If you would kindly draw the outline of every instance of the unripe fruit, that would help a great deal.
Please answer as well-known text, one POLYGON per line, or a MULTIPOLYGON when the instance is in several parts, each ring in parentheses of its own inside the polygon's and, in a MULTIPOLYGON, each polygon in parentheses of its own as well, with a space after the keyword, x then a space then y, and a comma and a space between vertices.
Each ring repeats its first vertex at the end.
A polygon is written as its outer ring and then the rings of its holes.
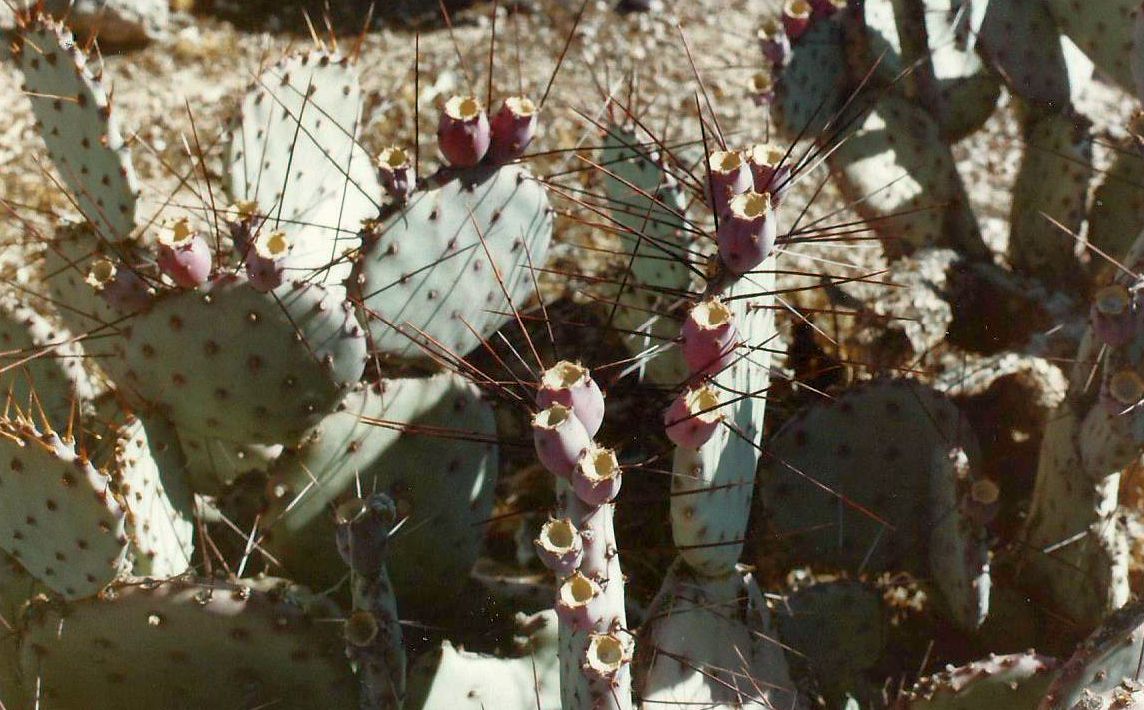
POLYGON ((750 171, 745 162, 741 153, 736 151, 716 151, 711 154, 709 160, 709 173, 710 203, 715 214, 720 216, 725 213, 732 198, 750 189, 751 185, 750 171))
POLYGON ((252 247, 247 253, 245 264, 248 279, 252 287, 261 292, 268 292, 280 286, 284 280, 286 259, 292 246, 292 242, 286 233, 281 231, 274 231, 258 235, 254 240, 252 247))
POLYGON ((1121 284, 1113 284, 1100 289, 1095 293, 1090 313, 1090 318, 1094 332, 1101 341, 1112 347, 1120 347, 1130 341, 1133 336, 1134 317, 1132 311, 1132 297, 1127 287, 1121 284))
POLYGON ((809 27, 813 11, 811 4, 806 0, 788 0, 783 4, 782 22, 788 36, 792 42, 797 41, 806 31, 809 27))
POLYGON ((665 412, 664 421, 668 438, 679 447, 697 449, 703 446, 713 435, 722 419, 718 396, 714 389, 708 386, 687 390, 679 396, 665 412))
POLYGON ((558 576, 562 577, 572 574, 580 565, 583 558, 583 539, 578 530, 568 518, 550 520, 543 525, 535 542, 535 546, 541 562, 558 576))
POLYGON ((581 453, 591 444, 591 438, 584 426, 574 414, 572 408, 558 403, 554 403, 536 414, 532 421, 535 448, 540 461, 547 470, 562 478, 569 479, 575 469, 581 453))
POLYGON ((777 227, 769 195, 750 191, 735 197, 719 225, 716 236, 720 258, 730 272, 737 275, 745 274, 760 265, 774 249, 777 236, 777 227))
POLYGON ((760 193, 769 193, 772 207, 777 208, 790 188, 791 167, 790 158, 784 150, 777 145, 766 143, 753 146, 747 153, 747 162, 753 178, 754 191, 760 193))
POLYGON ((714 375, 733 363, 738 336, 731 310, 715 297, 699 303, 691 309, 681 328, 682 354, 692 376, 714 375))
POLYGON ((398 146, 391 146, 382 150, 379 154, 376 162, 381 183, 389 195, 400 202, 406 201, 415 188, 416 179, 414 167, 410 161, 407 152, 398 146))
POLYGON ((475 166, 483 159, 490 146, 491 136, 489 121, 479 100, 470 96, 454 96, 447 101, 441 115, 438 126, 438 137, 439 149, 451 166, 458 168, 466 168, 475 166))
POLYGON ((579 364, 561 360, 542 374, 537 397, 537 407, 545 408, 554 403, 559 403, 572 408, 575 416, 583 424, 590 438, 595 435, 599 430, 603 420, 605 407, 603 394, 595 381, 591 378, 589 370, 579 364))
POLYGON ((181 288, 194 288, 206 282, 209 277, 212 266, 212 254, 206 241, 193 230, 186 218, 174 221, 160 231, 157 262, 161 272, 170 278, 181 288))
POLYGON ((113 307, 122 311, 135 312, 147 308, 151 302, 153 291, 137 273, 128 269, 121 269, 108 259, 98 259, 92 263, 85 280, 113 307))
POLYGON ((582 454, 572 475, 573 490, 579 499, 589 506, 597 507, 610 502, 617 496, 621 488, 622 472, 614 450, 591 444, 582 454))
POLYGON ((774 18, 765 19, 757 33, 757 38, 764 58, 775 68, 781 68, 786 65, 791 53, 790 41, 781 22, 774 18))
POLYGON ((575 630, 586 631, 595 628, 603 610, 604 598, 600 585, 577 571, 562 582, 558 590, 555 610, 560 620, 575 630))
POLYGON ((537 109, 534 103, 526 97, 514 96, 506 99, 491 122, 491 143, 488 155, 494 163, 504 163, 521 157, 535 136, 537 123, 537 109))

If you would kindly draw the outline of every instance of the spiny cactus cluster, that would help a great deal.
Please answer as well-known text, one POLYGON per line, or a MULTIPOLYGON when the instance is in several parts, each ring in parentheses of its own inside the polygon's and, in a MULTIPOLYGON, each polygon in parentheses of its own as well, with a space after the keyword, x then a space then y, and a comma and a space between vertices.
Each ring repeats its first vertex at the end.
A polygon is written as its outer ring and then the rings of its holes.
POLYGON ((19 13, 11 51, 58 179, 76 213, 36 239, 42 278, 0 299, 7 400, 0 423, 0 685, 4 707, 561 708, 1124 708, 1140 705, 1144 610, 1132 597, 1132 522, 1120 484, 1144 453, 1141 196, 1122 185, 1144 158, 1125 149, 1089 208, 1095 137, 1075 98, 1095 66, 1130 92, 1144 51, 1133 39, 1134 6, 1102 0, 1083 12, 1064 2, 1018 0, 788 0, 761 18, 752 99, 775 130, 724 130, 708 103, 694 145, 670 145, 613 95, 601 113, 599 145, 581 154, 599 194, 533 173, 530 149, 554 107, 522 95, 462 94, 442 100, 435 137, 442 167, 423 176, 420 140, 368 152, 359 58, 322 45, 266 64, 237 102, 217 165, 223 181, 208 210, 148 205, 100 62, 40 5, 19 13), (1025 141, 1003 254, 980 228, 951 145, 985 125, 1004 90, 1014 98, 1025 141), (613 235, 624 265, 585 290, 599 305, 562 322, 542 297, 558 223, 553 196, 613 235), (874 234, 890 280, 821 278, 812 289, 785 288, 783 260, 811 242, 846 241, 855 225, 874 234), (823 164, 860 219, 838 228, 804 224, 799 186, 823 164), (619 361, 602 361, 553 333, 596 320, 619 361), (649 556, 653 542, 630 520, 660 520, 668 552, 649 556), (875 370, 830 379, 849 353, 875 370))

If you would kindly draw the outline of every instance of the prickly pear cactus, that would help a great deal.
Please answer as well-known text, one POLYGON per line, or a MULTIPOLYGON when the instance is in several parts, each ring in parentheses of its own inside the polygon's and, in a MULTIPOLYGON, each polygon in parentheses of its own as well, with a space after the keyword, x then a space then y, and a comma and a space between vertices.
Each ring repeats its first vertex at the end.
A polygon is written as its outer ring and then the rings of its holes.
POLYGON ((972 256, 982 255, 986 251, 947 143, 941 138, 938 125, 922 107, 895 96, 886 96, 875 103, 865 117, 857 121, 855 130, 831 155, 829 161, 839 186, 858 211, 882 239, 887 254, 893 257, 928 246, 949 246, 972 256))
POLYGON ((90 64, 86 56, 75 44, 74 38, 62 25, 32 10, 19 16, 13 57, 24 75, 24 91, 32 103, 49 155, 70 192, 75 206, 95 229, 101 240, 115 242, 127 238, 135 227, 139 186, 128 149, 121 134, 108 92, 102 80, 102 66, 90 64))
POLYGON ((1112 690, 1125 680, 1135 681, 1139 674, 1140 657, 1144 650, 1144 628, 1142 614, 1144 610, 1140 602, 1136 602, 1111 614, 1095 632, 1079 646, 1072 657, 1059 669, 1040 706, 1045 710, 1070 710, 1088 693, 1101 694, 1112 690))
POLYGON ((655 349, 662 350, 647 358, 643 366, 648 380, 653 383, 674 384, 686 379, 687 370, 676 349, 663 350, 663 346, 674 338, 677 325, 664 315, 693 282, 694 275, 687 265, 696 258, 692 251, 698 247, 685 231, 686 195, 674 178, 639 144, 635 132, 612 125, 605 137, 599 160, 605 172, 604 185, 608 209, 624 248, 624 270, 618 278, 624 283, 611 286, 604 306, 612 325, 624 332, 623 341, 634 356, 655 349))
POLYGON ((484 710, 492 705, 507 710, 561 710, 559 664, 557 653, 557 621, 554 611, 544 611, 529 617, 518 615, 517 623, 524 636, 516 638, 519 654, 503 658, 459 650, 446 640, 439 648, 420 657, 409 671, 409 693, 406 707, 423 710, 484 710))
POLYGON ((117 708, 126 707, 253 707, 261 705, 301 709, 321 706, 348 710, 357 706, 354 678, 345 659, 337 625, 328 622, 338 615, 337 609, 305 590, 277 580, 246 580, 236 584, 204 580, 176 579, 168 581, 130 580, 118 583, 97 598, 65 603, 38 599, 25 613, 20 655, 24 678, 36 678, 43 701, 57 707, 117 708), (62 623, 68 632, 59 632, 62 623))
POLYGON ((774 120, 776 126, 785 137, 792 140, 801 134, 811 138, 820 135, 831 125, 837 130, 840 124, 835 114, 842 106, 847 96, 847 61, 843 25, 838 18, 813 23, 795 44, 789 62, 775 78, 774 120))
POLYGON ((290 283, 271 293, 260 293, 238 277, 222 276, 198 290, 174 291, 161 295, 147 312, 135 316, 115 346, 121 361, 115 366, 124 370, 116 381, 132 396, 159 409, 180 430, 242 442, 273 444, 295 442, 337 404, 362 374, 366 357, 365 337, 347 306, 318 284, 290 283))
POLYGON ((777 628, 795 672, 833 706, 848 695, 856 694, 868 702, 878 695, 878 689, 871 686, 869 677, 885 653, 887 632, 890 621, 884 609, 881 592, 860 582, 842 580, 834 582, 814 584, 788 595, 776 614, 777 628))
POLYGON ((1092 140, 1089 121, 1075 112, 1066 111, 1033 119, 1026 127, 1025 152, 1014 188, 1010 224, 1009 258, 1015 270, 1042 278, 1045 282, 1062 286, 1075 285, 1084 275, 1076 255, 1077 241, 1084 220, 1089 184, 1092 177, 1092 140))
POLYGON ((497 168, 479 167, 447 175, 440 185, 414 194, 405 207, 367 233, 366 245, 355 271, 352 294, 360 302, 361 320, 367 324, 372 345, 380 356, 402 360, 431 360, 430 354, 463 356, 512 318, 513 307, 521 308, 534 293, 533 269, 544 263, 552 233, 552 211, 543 187, 522 167, 504 166, 497 168))
POLYGON ((640 630, 640 648, 645 650, 637 659, 637 692, 646 705, 703 706, 713 708, 741 708, 798 707, 799 700, 790 677, 783 649, 776 640, 769 611, 751 575, 734 573, 717 579, 697 577, 677 560, 648 611, 648 621, 640 630))
POLYGON ((0 298, 0 389, 7 403, 36 417, 42 413, 52 426, 63 429, 84 413, 85 408, 94 395, 94 386, 84 368, 84 350, 73 335, 33 309, 23 305, 14 297, 0 298))
POLYGON ((723 418, 713 435, 698 448, 677 446, 673 461, 671 512, 673 538, 680 554, 692 570, 704 576, 719 577, 733 572, 742 552, 753 495, 756 469, 762 449, 761 443, 766 401, 762 395, 770 384, 770 355, 766 348, 775 336, 773 302, 773 258, 762 265, 758 273, 742 277, 728 289, 723 298, 728 301, 741 342, 734 355, 735 361, 712 378, 724 397, 734 397, 736 401, 720 404, 718 411, 723 418))
POLYGON ((1029 651, 1021 654, 996 655, 958 667, 949 667, 943 672, 922 679, 909 691, 900 698, 894 707, 900 710, 971 710, 977 708, 989 708, 999 710, 1024 710, 1036 707, 1047 691, 1057 665, 1055 659, 1029 651))
POLYGON ((491 514, 498 457, 494 414, 475 387, 456 375, 442 374, 428 379, 384 380, 378 388, 364 387, 349 393, 339 411, 323 419, 305 441, 283 454, 269 470, 269 508, 262 518, 268 546, 292 575, 317 587, 333 586, 344 574, 338 561, 320 553, 331 546, 335 522, 329 514, 330 505, 361 490, 385 492, 397 502, 398 516, 406 520, 390 542, 387 563, 402 614, 416 616, 446 613, 459 585, 463 585, 480 549, 481 537, 473 533, 491 514), (446 586, 433 580, 454 580, 446 586))
POLYGON ((1132 54, 1134 21, 1139 5, 1135 0, 1100 0, 1087 4, 1079 4, 1072 0, 1047 0, 1047 4, 1060 29, 1079 46, 1092 60, 1101 72, 1113 80, 1126 91, 1134 92, 1135 88, 1130 65, 1130 58, 1132 54))
POLYGON ((358 142, 362 118, 362 102, 356 67, 349 57, 316 50, 291 56, 266 69, 247 92, 231 135, 227 154, 228 190, 234 200, 254 201, 263 220, 261 230, 286 232, 293 244, 285 264, 288 278, 312 278, 338 292, 352 269, 352 255, 359 247, 358 232, 364 219, 375 218, 380 208, 382 191, 370 159, 358 142))
POLYGON ((953 619, 965 628, 976 628, 988 612, 989 584, 988 554, 981 525, 964 508, 971 505, 977 444, 972 431, 955 406, 938 392, 908 380, 883 380, 853 388, 830 401, 809 409, 792 419, 771 439, 762 470, 762 503, 774 534, 788 546, 795 559, 845 570, 911 569, 933 578, 953 619))
POLYGON ((6 493, 0 499, 0 517, 9 529, 0 542, 0 548, 17 559, 31 573, 54 591, 70 599, 91 596, 111 582, 128 567, 127 508, 115 490, 119 481, 99 469, 75 450, 73 442, 65 441, 56 432, 41 432, 28 421, 5 419, 0 422, 0 482, 6 493))

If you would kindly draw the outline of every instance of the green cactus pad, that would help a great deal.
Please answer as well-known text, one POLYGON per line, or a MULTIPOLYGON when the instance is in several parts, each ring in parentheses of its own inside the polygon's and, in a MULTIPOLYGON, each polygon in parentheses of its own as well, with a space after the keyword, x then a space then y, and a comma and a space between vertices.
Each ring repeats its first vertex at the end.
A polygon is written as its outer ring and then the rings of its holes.
POLYGON ((951 667, 941 673, 922 679, 893 706, 898 710, 976 710, 983 707, 992 710, 1030 710, 1037 708, 1052 680, 1057 663, 1054 659, 1030 651, 1021 654, 996 655, 958 667, 951 667))
POLYGON ((410 667, 409 687, 405 706, 407 710, 486 710, 493 707, 505 710, 561 710, 559 664, 557 656, 557 621, 553 611, 545 611, 523 619, 518 614, 518 622, 531 631, 522 655, 509 658, 501 658, 458 650, 448 641, 443 642, 440 648, 423 655, 410 667))
POLYGON ((552 212, 544 188, 523 167, 505 166, 496 169, 478 168, 456 174, 441 186, 414 194, 406 207, 377 227, 358 264, 352 291, 361 298, 362 320, 367 323, 373 347, 384 356, 406 360, 428 359, 423 348, 438 354, 443 347, 455 356, 465 355, 512 318, 512 307, 521 308, 533 295, 534 283, 530 268, 539 269, 544 264, 552 232, 552 212))
MULTIPOLYGON (((843 28, 840 20, 836 18, 814 22, 795 46, 788 64, 775 79, 776 92, 773 113, 776 126, 785 137, 792 140, 799 135, 811 138, 819 137, 835 117, 835 113, 842 107, 848 93, 848 71, 843 28)), ((839 127, 836 120, 833 125, 839 127)))
MULTIPOLYGON (((968 17, 961 0, 924 0, 924 32, 927 39, 939 105, 925 107, 941 126, 941 132, 948 140, 955 141, 979 129, 992 114, 1000 94, 1000 85, 963 41, 968 17)), ((902 76, 909 77, 899 32, 901 21, 895 14, 894 0, 865 0, 863 7, 868 47, 868 64, 874 67, 878 80, 887 85, 901 82, 902 76)))
POLYGON ((796 415, 771 440, 762 470, 762 499, 773 532, 798 560, 851 571, 903 569, 934 578, 956 623, 972 629, 981 623, 988 608, 989 576, 987 551, 981 530, 960 510, 973 481, 970 463, 976 460, 977 445, 968 422, 948 399, 937 391, 910 380, 880 380, 852 389, 796 415))
POLYGON ((1098 405, 1081 417, 1074 403, 1066 400, 1047 421, 1038 462, 1037 482, 1023 533, 1020 583, 1030 596, 1057 616, 1068 618, 1079 624, 1096 624, 1109 612, 1124 604, 1129 596, 1128 571, 1128 547, 1125 529, 1116 511, 1121 470, 1128 464, 1136 447, 1122 447, 1123 435, 1113 436, 1114 427, 1125 425, 1127 417, 1115 417, 1098 405), (1118 454, 1117 460, 1108 461, 1108 453, 1118 454), (1059 545, 1061 540, 1070 540, 1073 544, 1059 545))
POLYGON ((312 279, 336 289, 348 278, 353 264, 347 253, 357 251, 362 220, 376 217, 380 209, 381 191, 371 159, 357 142, 362 120, 361 89, 358 82, 356 67, 348 57, 316 51, 291 56, 266 69, 244 96, 236 125, 232 130, 227 156, 229 191, 233 199, 253 200, 267 219, 261 229, 285 231, 294 242, 286 264, 287 278, 312 279))
POLYGON ((397 503, 399 517, 408 519, 396 532, 388 548, 388 567, 402 615, 428 615, 446 613, 477 557, 483 537, 481 525, 491 514, 498 456, 495 444, 496 428, 493 413, 476 388, 457 375, 443 374, 431 378, 383 381, 380 388, 363 388, 350 393, 340 410, 323 420, 304 444, 283 454, 270 470, 270 508, 263 516, 267 546, 290 574, 318 588, 334 585, 345 573, 340 560, 324 551, 333 549, 334 521, 330 507, 361 490, 387 492, 397 503), (439 580, 454 580, 456 584, 442 584, 439 580), (408 434, 399 430, 409 424, 408 434))
POLYGON ((33 309, 23 305, 13 296, 0 297, 0 399, 38 419, 41 410, 53 428, 64 429, 83 414, 94 394, 94 387, 85 369, 83 348, 73 335, 33 309))
POLYGON ((776 336, 774 321, 775 259, 771 257, 761 265, 756 273, 739 278, 722 296, 732 311, 741 342, 736 351, 737 360, 713 378, 719 393, 724 419, 711 438, 699 449, 677 448, 673 460, 671 515, 674 542, 681 556, 694 571, 707 576, 721 576, 733 572, 741 554, 748 524, 757 466, 762 448, 763 425, 766 402, 765 393, 770 383, 770 349, 774 346, 776 336))
MULTIPOLYGON (((678 333, 678 322, 663 316, 672 301, 688 290, 694 278, 686 262, 698 262, 697 246, 684 229, 686 194, 638 142, 635 132, 611 125, 605 138, 599 161, 605 172, 603 180, 608 209, 624 248, 623 271, 609 287, 602 306, 612 319, 611 324, 625 333, 622 341, 635 356, 655 346, 671 342, 678 333), (615 300, 619 302, 613 313, 611 305, 615 300), (625 281, 621 291, 619 280, 625 281)), ((688 372, 679 350, 669 348, 644 361, 644 374, 649 382, 673 386, 686 379, 688 372)))
POLYGON ((779 637, 787 648, 792 665, 802 675, 812 678, 822 694, 830 701, 839 702, 846 694, 872 695, 873 689, 867 674, 878 665, 886 649, 889 621, 880 592, 859 582, 844 580, 810 586, 788 595, 784 604, 779 604, 776 619, 779 637))
POLYGON ((150 310, 134 317, 115 346, 126 370, 118 384, 132 395, 157 408, 182 432, 249 443, 293 443, 334 408, 363 372, 365 360, 365 337, 346 306, 321 286, 296 282, 283 285, 271 293, 259 293, 240 278, 223 276, 194 291, 172 291, 159 298, 150 310))
POLYGON ((1113 613, 1077 648, 1072 657, 1059 669, 1040 707, 1046 710, 1070 710, 1088 692, 1099 694, 1114 689, 1125 679, 1136 680, 1139 675, 1140 658, 1144 652, 1144 603, 1137 601, 1113 613))
MULTIPOLYGON (((133 244, 125 241, 113 245, 101 239, 90 225, 83 223, 66 223, 59 226, 46 246, 42 268, 43 286, 36 295, 37 301, 46 301, 46 307, 55 310, 69 330, 78 335, 108 335, 119 326, 125 315, 107 302, 87 280, 93 263, 100 258, 118 262, 122 256, 134 256, 133 244)), ((91 356, 98 362, 110 351, 104 341, 95 336, 89 343, 91 356)))
POLYGON ((798 704, 784 651, 772 627, 769 610, 752 576, 734 573, 718 579, 704 579, 692 576, 683 564, 674 564, 647 615, 648 621, 641 629, 637 643, 636 687, 645 707, 770 708, 796 708, 798 704))
POLYGON ((336 610, 298 589, 265 581, 230 583, 178 579, 165 582, 137 580, 115 584, 98 598, 70 604, 36 603, 25 613, 26 628, 20 641, 24 677, 37 678, 46 707, 123 708, 247 708, 262 707, 310 709, 318 707, 346 710, 356 707, 356 684, 343 650, 336 610))
POLYGON ((984 0, 973 3, 973 11, 983 14, 976 41, 976 49, 994 68, 1011 91, 1029 104, 1049 112, 1059 112, 1069 107, 1085 84, 1091 80, 1092 65, 1067 38, 1062 37, 1046 4, 1040 0, 984 0))
POLYGON ((1136 0, 1097 0, 1081 3, 1076 0, 1047 0, 1047 4, 1060 29, 1079 46, 1093 61, 1098 69, 1127 92, 1134 93, 1136 89, 1130 66, 1132 52, 1135 17, 1139 4, 1136 0))
MULTIPOLYGON (((1104 173, 1102 182, 1095 190, 1088 216, 1087 238, 1089 243, 1115 259, 1119 259, 1128 252, 1136 238, 1144 227, 1144 152, 1135 136, 1129 136, 1114 146, 1115 155, 1111 164, 1104 173)), ((1098 271, 1116 268, 1103 259, 1095 256, 1094 265, 1098 271)), ((1133 131, 1144 130, 1144 121, 1136 120, 1133 125, 1133 131)))
POLYGON ((91 450, 91 457, 101 468, 115 472, 117 483, 116 491, 127 511, 127 529, 132 541, 133 571, 136 575, 166 578, 184 573, 190 565, 193 552, 194 514, 194 498, 185 473, 185 465, 172 428, 160 419, 145 422, 118 409, 112 397, 104 397, 89 437, 99 447, 91 450))
POLYGON ((113 490, 114 483, 108 475, 96 469, 88 460, 77 455, 71 443, 65 443, 56 433, 42 433, 27 422, 3 419, 0 425, 0 518, 6 524, 0 535, 0 548, 17 558, 28 571, 53 590, 69 598, 78 598, 95 594, 124 571, 129 542, 126 530, 127 513, 113 490))
POLYGON ((986 250, 973 215, 969 210, 965 193, 947 142, 941 137, 938 125, 925 110, 910 102, 893 96, 887 96, 877 102, 864 119, 857 122, 858 127, 831 155, 829 162, 842 192, 883 241, 887 254, 892 257, 928 246, 949 246, 972 255, 983 255, 986 250))
POLYGON ((17 626, 23 606, 32 597, 47 590, 30 575, 9 555, 0 553, 0 702, 7 708, 18 710, 31 706, 30 693, 20 671, 17 626))
POLYGON ((34 14, 23 19, 16 36, 15 59, 24 76, 24 91, 31 101, 48 151, 79 210, 105 240, 116 241, 127 238, 135 227, 139 184, 102 78, 102 67, 90 64, 71 36, 59 23, 34 14))
POLYGON ((217 491, 221 487, 228 486, 245 473, 267 470, 282 452, 283 447, 279 445, 252 444, 228 441, 224 438, 194 436, 186 431, 179 431, 178 437, 181 448, 187 460, 187 469, 194 483, 194 489, 199 492, 217 491))
POLYGON ((1084 221, 1089 183, 1093 177, 1091 124, 1087 119, 1071 112, 1039 117, 1026 127, 1025 151, 1014 188, 1010 220, 1009 259, 1015 270, 1062 287, 1076 284, 1084 273, 1075 254, 1077 243, 1074 235, 1079 235, 1084 221), (1052 223, 1050 219, 1062 225, 1064 229, 1052 223))

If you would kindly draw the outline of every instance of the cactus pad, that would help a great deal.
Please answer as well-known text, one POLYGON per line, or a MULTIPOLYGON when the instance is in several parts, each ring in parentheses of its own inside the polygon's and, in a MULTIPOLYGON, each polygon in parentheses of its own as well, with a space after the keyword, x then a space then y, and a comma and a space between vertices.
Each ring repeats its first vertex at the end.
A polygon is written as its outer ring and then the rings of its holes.
POLYGON ((898 710, 975 710, 980 707, 995 710, 1026 710, 1036 707, 1048 688, 1057 665, 1054 659, 1030 652, 989 657, 960 667, 951 667, 943 672, 920 680, 895 706, 898 710))
POLYGON ((702 579, 693 576, 678 562, 672 567, 648 614, 648 623, 641 629, 637 649, 637 686, 639 696, 647 706, 664 707, 789 708, 798 706, 784 653, 771 627, 770 612, 751 576, 734 573, 718 579, 702 579))
MULTIPOLYGON (((609 212, 624 246, 623 287, 616 283, 605 300, 610 314, 612 301, 620 301, 612 316, 612 325, 623 331, 640 331, 624 334, 623 341, 634 355, 669 341, 677 335, 678 325, 672 320, 661 316, 674 295, 686 292, 693 279, 687 263, 696 261, 695 244, 684 231, 685 192, 638 142, 634 132, 613 125, 605 137, 599 161, 605 171, 604 186, 609 212)), ((646 361, 646 376, 653 383, 676 384, 686 379, 687 369, 677 349, 669 349, 646 361)))
POLYGON ((22 639, 22 664, 25 676, 39 679, 44 700, 51 707, 120 708, 201 708, 205 707, 356 708, 356 687, 336 625, 328 622, 338 611, 309 597, 306 591, 264 581, 235 584, 177 579, 165 582, 139 580, 115 584, 98 598, 61 606, 45 601, 33 605, 25 614, 27 627, 22 639))
POLYGON ((50 155, 79 210, 105 240, 116 241, 129 237, 135 225, 139 184, 102 78, 102 67, 91 65, 62 25, 36 14, 24 19, 18 34, 14 57, 24 76, 24 91, 31 101, 50 155))
POLYGON ((347 252, 356 252, 359 245, 358 232, 364 219, 375 217, 380 209, 381 191, 371 160, 357 142, 362 120, 361 92, 354 64, 347 57, 315 51, 290 56, 264 71, 243 98, 239 120, 231 134, 227 158, 231 198, 254 201, 266 219, 263 229, 286 231, 294 243, 286 265, 286 278, 307 279, 317 274, 318 282, 338 289, 353 267, 347 252))
POLYGON ((894 256, 927 246, 948 246, 973 254, 983 254, 985 250, 976 222, 966 203, 966 197, 948 145, 940 136, 938 125, 924 109, 903 99, 887 95, 877 102, 864 119, 857 122, 858 127, 830 157, 829 162, 844 195, 883 240, 888 255, 894 256))
POLYGON ((364 370, 366 339, 346 307, 320 286, 297 283, 286 284, 271 293, 260 293, 236 277, 220 277, 200 290, 170 292, 159 299, 150 310, 133 318, 116 347, 127 371, 120 384, 133 395, 157 407, 181 431, 251 443, 292 443, 333 409, 364 370))
POLYGON ((829 402, 807 409, 788 422, 771 440, 762 473, 762 499, 774 530, 798 559, 850 571, 903 569, 934 577, 957 623, 972 628, 980 624, 988 607, 988 556, 981 530, 960 510, 973 480, 969 463, 976 459, 977 445, 967 421, 950 401, 936 391, 908 380, 882 380, 849 390, 829 402))
POLYGON ((847 693, 871 694, 870 672, 877 667, 886 649, 889 622, 880 592, 857 581, 843 581, 815 584, 790 594, 776 616, 778 631, 784 645, 790 649, 789 657, 798 673, 812 678, 822 694, 832 701, 840 700, 847 693))
POLYGON ((452 374, 442 374, 432 378, 383 381, 380 388, 363 388, 350 393, 340 411, 324 419, 304 444, 283 454, 270 470, 270 509, 262 516, 267 529, 267 545, 290 573, 314 586, 332 586, 344 573, 340 562, 321 550, 332 549, 334 521, 329 511, 331 504, 355 496, 360 481, 360 490, 385 492, 397 502, 399 518, 408 518, 390 540, 386 561, 402 614, 438 613, 455 598, 456 588, 430 580, 464 580, 476 559, 482 539, 480 524, 491 514, 498 456, 492 442, 497 431, 491 409, 471 384, 452 374), (400 430, 408 424, 408 435, 400 430))
POLYGON ((738 279, 722 296, 730 307, 742 342, 735 350, 735 361, 714 377, 723 405, 718 411, 725 417, 711 438, 698 449, 677 447, 673 462, 671 512, 673 537, 680 554, 692 569, 702 575, 719 576, 733 571, 741 553, 746 534, 761 446, 766 400, 763 395, 770 383, 770 349, 776 336, 774 325, 774 257, 763 263, 759 273, 738 279))
POLYGON ((9 297, 0 299, 0 396, 8 403, 37 417, 41 410, 53 427, 65 430, 70 422, 83 413, 86 402, 92 400, 94 389, 85 369, 83 349, 73 336, 34 310, 9 297))
POLYGON ((1086 691, 1098 694, 1114 689, 1125 679, 1134 680, 1138 678, 1141 655, 1144 651, 1144 603, 1135 602, 1110 615, 1095 632, 1077 648, 1073 655, 1058 671, 1040 707, 1046 710, 1070 710, 1084 695, 1086 691))
POLYGON ((440 353, 442 346, 458 357, 466 354, 512 318, 512 307, 521 307, 533 293, 533 276, 529 269, 543 266, 552 232, 552 211, 543 187, 522 167, 506 166, 498 169, 478 168, 458 173, 441 186, 413 194, 406 208, 378 226, 359 263, 354 284, 374 348, 383 355, 403 359, 426 359, 423 348, 440 353))
POLYGON ((1101 0, 1089 4, 1081 3, 1076 0, 1046 0, 1048 5, 1058 25, 1093 61, 1098 69, 1113 80, 1127 92, 1134 93, 1136 89, 1129 62, 1132 54, 1134 20, 1140 4, 1134 0, 1101 0))
POLYGON ((835 18, 814 23, 794 48, 789 64, 783 68, 775 83, 774 119, 777 127, 787 138, 792 139, 797 136, 818 137, 842 106, 847 94, 847 62, 842 23, 835 18))
POLYGON ((126 511, 113 491, 111 478, 98 470, 55 433, 42 433, 26 422, 0 419, 0 518, 7 527, 0 536, 0 548, 17 558, 28 571, 53 590, 69 598, 94 595, 124 571, 128 546, 126 511))

